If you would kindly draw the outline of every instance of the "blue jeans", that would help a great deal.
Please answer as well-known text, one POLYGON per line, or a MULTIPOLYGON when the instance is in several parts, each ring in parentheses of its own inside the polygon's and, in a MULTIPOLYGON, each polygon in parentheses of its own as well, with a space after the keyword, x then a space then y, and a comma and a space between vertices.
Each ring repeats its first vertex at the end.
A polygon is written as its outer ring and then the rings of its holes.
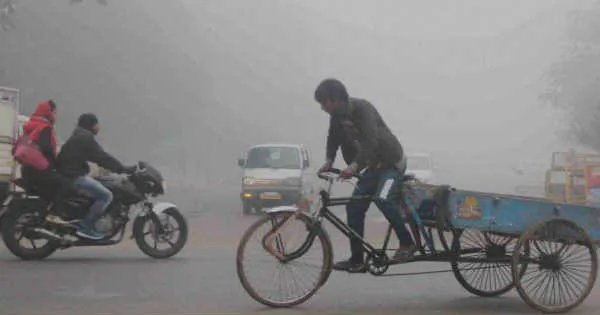
POLYGON ((86 217, 82 222, 88 227, 92 228, 96 220, 103 215, 106 209, 112 201, 113 197, 112 192, 99 182, 88 175, 76 178, 73 183, 76 190, 83 195, 92 198, 94 201, 86 217))
MULTIPOLYGON (((393 167, 384 169, 368 170, 364 172, 353 193, 353 196, 357 196, 372 195, 376 205, 393 227, 400 242, 401 247, 406 246, 410 246, 414 244, 412 237, 404 225, 404 221, 401 215, 399 205, 399 196, 396 192, 403 178, 405 169, 399 170, 393 167)), ((370 201, 354 201, 346 206, 347 218, 349 227, 362 237, 364 237, 365 214, 370 205, 370 201)), ((360 240, 353 237, 350 237, 350 244, 352 255, 351 262, 362 263, 364 259, 363 246, 360 240)))

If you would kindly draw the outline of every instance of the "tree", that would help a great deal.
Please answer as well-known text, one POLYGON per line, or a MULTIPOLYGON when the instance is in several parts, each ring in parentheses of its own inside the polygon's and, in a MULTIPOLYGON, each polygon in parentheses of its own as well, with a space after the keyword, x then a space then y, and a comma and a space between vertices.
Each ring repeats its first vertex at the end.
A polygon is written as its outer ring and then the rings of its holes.
POLYGON ((567 115, 568 127, 567 134, 571 140, 600 152, 600 37, 596 36, 600 33, 600 1, 594 4, 590 9, 574 11, 569 17, 567 34, 568 42, 568 48, 563 58, 552 67, 548 74, 550 85, 548 89, 543 95, 543 99, 557 108, 564 110, 567 115))
POLYGON ((12 20, 11 15, 14 14, 15 10, 15 6, 13 2, 13 0, 0 0, 0 28, 5 31, 16 28, 15 27, 14 23, 12 20))

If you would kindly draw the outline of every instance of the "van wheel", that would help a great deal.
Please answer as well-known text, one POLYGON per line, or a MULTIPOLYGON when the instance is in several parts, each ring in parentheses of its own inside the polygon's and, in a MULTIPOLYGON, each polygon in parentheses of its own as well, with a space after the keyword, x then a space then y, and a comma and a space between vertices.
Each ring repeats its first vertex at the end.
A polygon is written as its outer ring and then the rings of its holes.
POLYGON ((244 201, 242 203, 243 210, 243 214, 246 215, 251 214, 252 210, 252 207, 248 202, 244 201))

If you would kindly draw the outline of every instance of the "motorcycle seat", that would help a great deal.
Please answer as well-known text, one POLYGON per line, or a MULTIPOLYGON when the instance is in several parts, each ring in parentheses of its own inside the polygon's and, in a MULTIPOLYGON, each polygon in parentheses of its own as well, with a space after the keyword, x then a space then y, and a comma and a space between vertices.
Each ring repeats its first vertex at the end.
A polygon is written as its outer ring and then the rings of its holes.
POLYGON ((37 195, 39 191, 39 188, 35 185, 30 183, 23 178, 20 178, 12 180, 12 183, 21 188, 26 192, 29 194, 33 195, 37 195))

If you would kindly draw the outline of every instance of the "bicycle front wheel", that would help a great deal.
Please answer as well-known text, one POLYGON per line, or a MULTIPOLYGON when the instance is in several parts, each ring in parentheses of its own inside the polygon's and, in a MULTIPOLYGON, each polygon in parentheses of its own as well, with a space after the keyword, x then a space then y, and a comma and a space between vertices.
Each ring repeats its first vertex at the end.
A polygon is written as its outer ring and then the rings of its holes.
POLYGON ((291 307, 302 303, 310 298, 326 281, 332 271, 332 245, 327 232, 305 215, 287 212, 281 213, 268 214, 250 226, 241 239, 237 251, 237 273, 242 285, 249 295, 258 302, 271 307, 291 307))

